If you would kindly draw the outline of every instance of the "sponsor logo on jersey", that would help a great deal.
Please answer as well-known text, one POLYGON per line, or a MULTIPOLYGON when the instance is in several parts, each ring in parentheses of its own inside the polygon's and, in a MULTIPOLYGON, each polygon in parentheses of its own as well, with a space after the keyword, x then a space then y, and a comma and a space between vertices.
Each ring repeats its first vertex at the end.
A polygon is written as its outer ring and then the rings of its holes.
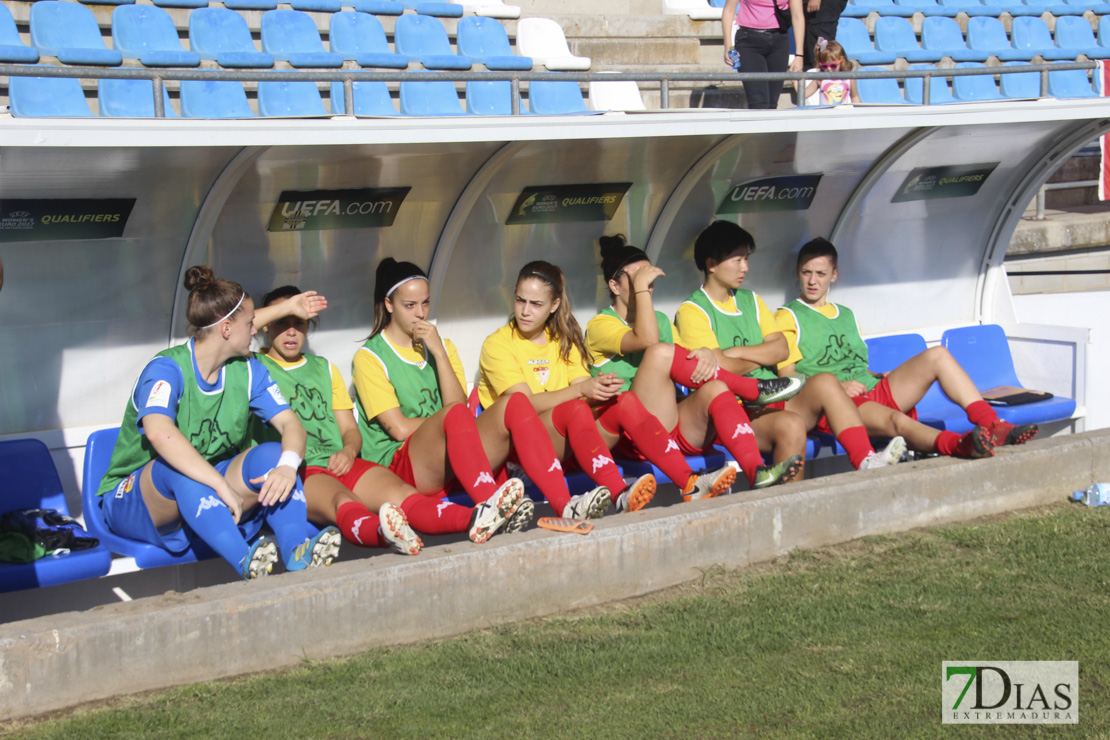
POLYGON ((669 439, 665 449, 663 454, 665 454, 673 450, 676 451, 680 451, 678 445, 673 439, 669 439))
POLYGON ((545 385, 550 375, 549 367, 545 365, 533 368, 538 381, 541 385, 545 385))
POLYGON ((363 522, 367 521, 370 517, 361 517, 353 521, 351 533, 352 537, 360 544, 365 544, 364 540, 361 537, 360 532, 363 522))
POLYGON ((483 471, 479 473, 479 474, 473 485, 475 487, 483 483, 495 484, 495 482, 490 473, 483 471))
POLYGON ((135 482, 135 474, 132 474, 125 479, 118 485, 114 496, 118 499, 123 497, 127 493, 133 490, 135 482))
POLYGON ((548 472, 559 471, 563 471, 560 461, 558 459, 554 459, 552 465, 549 467, 548 472))
POLYGON ((613 464, 613 458, 602 455, 600 455, 592 459, 592 472, 596 472, 605 466, 613 464))
POLYGON ((167 381, 159 380, 153 386, 148 396, 145 406, 147 408, 168 408, 171 391, 171 386, 167 381))
POLYGON ((218 508, 225 505, 217 496, 208 496, 201 499, 195 516, 199 517, 205 510, 213 508, 218 508))
POLYGON ((271 396, 275 403, 284 406, 288 406, 288 403, 282 393, 277 384, 276 383, 267 387, 267 391, 271 396))
POLYGON ((754 433, 750 424, 742 423, 737 425, 731 438, 734 439, 742 435, 753 435, 754 433))

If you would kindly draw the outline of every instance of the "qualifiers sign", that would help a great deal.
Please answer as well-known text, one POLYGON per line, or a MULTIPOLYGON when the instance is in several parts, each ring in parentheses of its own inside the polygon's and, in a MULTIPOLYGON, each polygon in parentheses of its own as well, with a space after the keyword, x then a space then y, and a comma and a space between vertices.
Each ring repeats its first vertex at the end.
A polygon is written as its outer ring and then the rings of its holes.
POLYGON ((136 199, 0 200, 0 242, 12 242, 97 239, 121 237, 136 199))
POLYGON ((282 192, 269 220, 268 231, 272 232, 293 230, 304 231, 331 230, 391 226, 401 205, 411 188, 407 187, 333 190, 289 191, 282 192))
POLYGON ((999 163, 981 163, 974 164, 916 168, 909 173, 891 202, 893 203, 931 199, 963 197, 975 195, 983 184, 999 163))
POLYGON ((744 182, 735 186, 725 197, 717 210, 717 214, 782 211, 805 211, 811 206, 822 174, 810 174, 768 178, 744 182))
POLYGON ((577 221, 611 221, 632 183, 590 183, 577 185, 533 186, 525 188, 518 197, 505 224, 547 223, 577 221))

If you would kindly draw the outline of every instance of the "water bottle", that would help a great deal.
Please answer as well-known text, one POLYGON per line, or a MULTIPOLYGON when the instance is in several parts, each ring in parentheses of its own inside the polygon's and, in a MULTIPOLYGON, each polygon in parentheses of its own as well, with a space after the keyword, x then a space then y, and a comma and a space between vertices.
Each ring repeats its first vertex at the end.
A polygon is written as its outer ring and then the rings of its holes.
POLYGON ((731 65, 734 70, 740 70, 740 55, 736 49, 730 49, 728 53, 728 57, 730 61, 731 65))
POLYGON ((1081 491, 1074 491, 1072 495, 1072 500, 1093 507, 1110 505, 1110 483, 1096 483, 1081 491))

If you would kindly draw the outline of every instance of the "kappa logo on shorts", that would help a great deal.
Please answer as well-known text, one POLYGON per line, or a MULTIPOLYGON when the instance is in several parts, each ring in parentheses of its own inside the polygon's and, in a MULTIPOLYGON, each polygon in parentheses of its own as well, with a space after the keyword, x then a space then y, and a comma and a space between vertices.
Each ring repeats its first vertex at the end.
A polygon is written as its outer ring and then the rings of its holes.
POLYGON ((483 471, 479 473, 479 474, 473 485, 475 487, 483 483, 496 484, 490 473, 483 471))
POLYGON ((201 499, 195 516, 199 517, 205 510, 213 508, 218 508, 225 505, 217 496, 208 496, 201 499))
POLYGON ((744 423, 739 423, 730 439, 735 439, 742 435, 755 435, 750 424, 744 423))
POLYGON ((563 469, 559 460, 554 458, 552 465, 549 467, 548 472, 558 471, 562 472, 563 469))
POLYGON ((599 455, 592 460, 592 472, 596 472, 606 465, 612 465, 614 460, 610 457, 599 455))
POLYGON ((666 447, 663 454, 665 454, 673 450, 676 451, 680 451, 679 447, 673 439, 669 439, 666 447))
POLYGON ((357 544, 366 545, 360 535, 360 531, 362 524, 370 518, 364 516, 355 520, 352 525, 351 536, 359 543, 357 544))

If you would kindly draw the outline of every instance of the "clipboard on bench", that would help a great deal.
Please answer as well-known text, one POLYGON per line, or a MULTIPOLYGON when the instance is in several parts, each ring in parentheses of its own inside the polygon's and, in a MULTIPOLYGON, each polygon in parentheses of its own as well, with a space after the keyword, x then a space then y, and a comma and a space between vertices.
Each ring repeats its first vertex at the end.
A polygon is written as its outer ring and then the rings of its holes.
POLYGON ((982 398, 991 406, 1017 406, 1047 400, 1053 398, 1052 393, 1011 386, 1001 386, 981 391, 982 398))

